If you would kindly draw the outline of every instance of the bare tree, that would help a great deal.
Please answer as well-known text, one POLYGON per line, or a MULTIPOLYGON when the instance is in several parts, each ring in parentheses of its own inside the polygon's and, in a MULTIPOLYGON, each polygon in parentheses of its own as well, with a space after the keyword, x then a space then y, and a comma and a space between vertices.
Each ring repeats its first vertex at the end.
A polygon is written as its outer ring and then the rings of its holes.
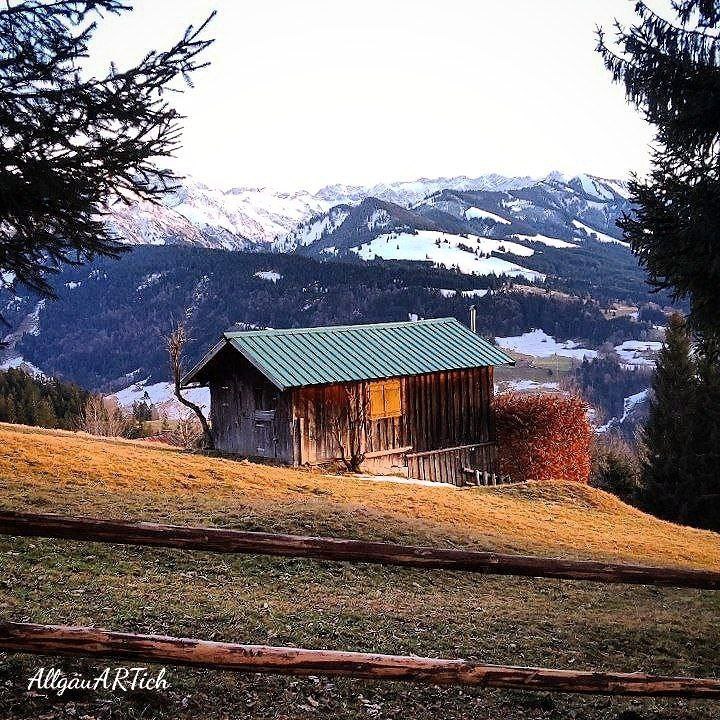
POLYGON ((185 347, 189 339, 184 323, 180 322, 172 327, 170 334, 165 337, 166 347, 168 354, 175 396, 180 403, 194 412, 201 426, 204 440, 204 448, 208 450, 214 449, 214 442, 208 422, 199 406, 183 396, 181 390, 181 382, 184 372, 184 355, 185 347))
POLYGON ((340 458, 349 472, 358 472, 365 458, 367 429, 369 413, 369 396, 364 385, 357 383, 343 385, 337 398, 333 400, 329 410, 330 422, 340 453, 340 458))
POLYGON ((203 54, 212 41, 204 36, 210 17, 197 28, 189 27, 176 43, 164 49, 150 49, 137 65, 122 69, 112 64, 108 70, 95 75, 86 62, 99 22, 104 15, 121 14, 133 8, 124 0, 13 0, 0 6, 0 237, 0 267, 9 277, 44 296, 55 297, 48 274, 59 272, 64 264, 79 264, 101 256, 116 257, 127 248, 104 220, 109 204, 140 198, 157 203, 179 179, 158 165, 180 148, 182 115, 168 102, 173 92, 183 90, 183 80, 190 85, 193 73, 208 64, 203 54))
POLYGON ((85 404, 80 420, 80 429, 90 434, 108 437, 123 437, 127 434, 131 424, 129 420, 123 413, 118 406, 108 402, 100 395, 91 395, 85 404))

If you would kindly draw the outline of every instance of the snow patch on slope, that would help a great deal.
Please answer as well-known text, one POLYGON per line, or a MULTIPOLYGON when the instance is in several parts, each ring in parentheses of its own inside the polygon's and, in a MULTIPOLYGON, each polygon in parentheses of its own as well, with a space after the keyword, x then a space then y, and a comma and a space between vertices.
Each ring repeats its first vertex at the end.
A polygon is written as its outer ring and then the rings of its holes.
POLYGON ((583 230, 587 234, 595 237, 598 241, 606 243, 614 243, 629 247, 629 244, 625 242, 593 228, 578 220, 572 220, 572 225, 579 229, 583 230))
POLYGON ((254 277, 275 283, 276 283, 283 278, 283 275, 275 271, 259 271, 254 273, 254 277))
MULTIPOLYGON (((35 305, 32 311, 25 315, 16 328, 2 338, 2 344, 0 347, 0 362, 13 362, 19 359, 20 362, 25 362, 15 349, 18 343, 24 335, 40 336, 40 315, 46 304, 46 300, 40 300, 35 305)), ((14 367, 17 365, 10 365, 7 367, 14 367)))
POLYGON ((650 389, 648 388, 630 396, 624 398, 623 405, 623 414, 619 417, 613 417, 605 424, 596 428, 596 433, 605 433, 620 425, 628 421, 639 406, 644 404, 650 400, 650 389))
POLYGON ((511 224, 511 221, 504 218, 494 213, 473 206, 468 208, 465 212, 465 217, 468 219, 488 219, 501 224, 511 224))
POLYGON ((589 196, 597 198, 601 200, 612 200, 614 195, 605 188, 595 179, 585 174, 581 174, 576 177, 585 193, 589 196))
POLYGON ((592 359, 597 357, 597 351, 581 347, 573 341, 558 342, 551 336, 547 334, 541 329, 534 329, 519 336, 497 337, 496 342, 501 348, 517 352, 521 354, 544 358, 556 355, 581 360, 585 358, 592 359))
POLYGON ((142 292, 143 290, 156 284, 161 280, 165 273, 157 272, 146 275, 140 284, 136 287, 136 292, 142 292))
POLYGON ((426 261, 449 268, 456 267, 464 274, 522 276, 531 281, 546 279, 544 275, 498 257, 485 257, 484 255, 493 252, 504 252, 526 257, 534 254, 534 250, 512 242, 476 236, 465 237, 434 231, 423 230, 416 233, 394 233, 381 235, 353 250, 366 261, 379 257, 385 259, 426 261))
POLYGON ((21 356, 17 356, 4 360, 0 365, 0 371, 5 371, 11 369, 19 369, 24 371, 29 374, 38 378, 43 379, 47 377, 36 365, 26 360, 21 356))
POLYGON ((574 244, 558 238, 554 238, 540 234, 532 235, 516 234, 512 236, 520 240, 542 243, 550 247, 561 248, 577 248, 578 246, 574 244))

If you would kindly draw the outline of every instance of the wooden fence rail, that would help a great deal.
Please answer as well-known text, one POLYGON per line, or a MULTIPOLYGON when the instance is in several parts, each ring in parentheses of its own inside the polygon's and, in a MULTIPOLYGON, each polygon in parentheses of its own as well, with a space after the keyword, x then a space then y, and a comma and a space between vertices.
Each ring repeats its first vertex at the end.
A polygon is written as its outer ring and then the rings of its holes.
POLYGON ((480 664, 461 659, 443 659, 375 654, 355 652, 249 645, 162 636, 112 632, 93 628, 54 626, 14 623, 0 623, 0 650, 22 653, 129 659, 134 662, 163 663, 234 671, 298 675, 316 675, 381 680, 394 680, 443 685, 462 685, 570 693, 719 699, 720 695, 720 679, 652 676, 640 673, 613 673, 480 664))
POLYGON ((488 574, 554 578, 597 582, 668 586, 720 590, 720 572, 700 570, 632 565, 492 553, 332 538, 274 534, 204 527, 191 527, 87 518, 62 517, 57 515, 0 512, 0 534, 173 548, 224 553, 242 553, 422 568, 456 570, 488 574))

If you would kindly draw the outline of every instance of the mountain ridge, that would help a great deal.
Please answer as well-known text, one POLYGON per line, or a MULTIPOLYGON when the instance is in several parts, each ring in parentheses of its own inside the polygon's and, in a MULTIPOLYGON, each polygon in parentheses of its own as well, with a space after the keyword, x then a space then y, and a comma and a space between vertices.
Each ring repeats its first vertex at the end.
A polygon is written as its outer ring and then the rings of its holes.
POLYGON ((366 260, 374 259, 427 261, 441 267, 454 268, 463 273, 520 276, 532 281, 545 280, 545 273, 524 260, 533 256, 556 255, 558 251, 573 251, 582 246, 594 247, 605 242, 625 246, 616 221, 633 211, 624 182, 586 175, 560 181, 557 175, 515 189, 489 190, 443 188, 406 207, 371 195, 355 203, 340 204, 313 216, 275 243, 274 249, 318 257, 355 255, 366 260))
MULTIPOLYGON (((132 245, 188 245, 235 250, 294 252, 313 244, 302 233, 303 227, 328 215, 323 228, 315 227, 316 238, 338 228, 353 208, 372 198, 380 203, 390 203, 383 208, 392 215, 400 215, 405 211, 425 216, 425 220, 415 219, 407 228, 473 232, 477 230, 465 223, 468 218, 433 217, 430 199, 440 193, 478 193, 478 211, 492 212, 481 203, 492 201, 491 193, 504 193, 509 197, 518 199, 533 188, 543 188, 559 197, 572 194, 578 206, 575 219, 621 199, 628 206, 624 181, 605 179, 590 175, 580 175, 567 179, 557 171, 540 179, 528 176, 514 177, 492 174, 471 178, 464 176, 384 183, 368 186, 335 184, 325 186, 314 193, 304 190, 281 191, 266 187, 239 186, 224 190, 213 188, 192 178, 187 178, 157 202, 116 203, 107 210, 107 222, 120 241, 132 245)), ((606 216, 596 229, 610 235, 617 231, 606 216)), ((610 219, 617 219, 617 211, 610 219)))

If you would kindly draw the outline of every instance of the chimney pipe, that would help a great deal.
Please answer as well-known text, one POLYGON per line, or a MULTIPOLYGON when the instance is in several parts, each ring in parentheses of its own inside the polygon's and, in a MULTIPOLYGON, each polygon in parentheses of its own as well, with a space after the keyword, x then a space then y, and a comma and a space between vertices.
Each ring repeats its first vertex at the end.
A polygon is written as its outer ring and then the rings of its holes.
POLYGON ((471 305, 469 310, 470 318, 470 322, 469 326, 471 331, 476 334, 477 332, 477 309, 475 305, 471 305))

